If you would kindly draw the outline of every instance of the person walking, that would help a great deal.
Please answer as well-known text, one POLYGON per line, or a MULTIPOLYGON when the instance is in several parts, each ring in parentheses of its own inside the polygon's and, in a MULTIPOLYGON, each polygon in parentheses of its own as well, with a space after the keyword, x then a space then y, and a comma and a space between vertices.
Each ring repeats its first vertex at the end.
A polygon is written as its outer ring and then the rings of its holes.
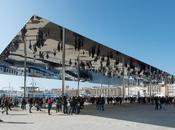
POLYGON ((52 104, 52 99, 50 98, 48 98, 48 115, 51 115, 50 110, 51 112, 52 104))
POLYGON ((60 112, 61 110, 61 102, 60 98, 56 98, 56 113, 60 112))
POLYGON ((5 108, 3 112, 2 110, 2 115, 5 111, 7 116, 8 115, 9 103, 9 98, 7 96, 4 101, 4 108, 5 108))
POLYGON ((101 110, 104 111, 105 99, 103 96, 101 99, 101 110))
POLYGON ((100 109, 100 97, 99 97, 97 98, 96 99, 96 108, 98 112, 100 109))
POLYGON ((39 99, 35 99, 35 106, 37 109, 37 111, 42 111, 41 108, 42 105, 40 104, 42 104, 40 99, 38 98, 39 99))
POLYGON ((63 112, 64 114, 68 113, 68 109, 67 104, 68 104, 67 99, 64 95, 63 100, 63 112))
POLYGON ((29 98, 28 102, 29 104, 29 113, 32 113, 31 108, 32 110, 33 104, 33 98, 29 98))
POLYGON ((26 105, 27 103, 25 98, 23 98, 21 104, 21 108, 22 110, 26 109, 26 105))
POLYGON ((154 101, 155 99, 155 110, 158 110, 159 105, 159 101, 158 97, 155 97, 154 101))
POLYGON ((69 107, 69 113, 68 111, 69 115, 72 115, 74 111, 75 107, 74 103, 75 105, 74 101, 75 103, 74 99, 75 101, 74 97, 72 97, 69 102, 70 106, 69 107))

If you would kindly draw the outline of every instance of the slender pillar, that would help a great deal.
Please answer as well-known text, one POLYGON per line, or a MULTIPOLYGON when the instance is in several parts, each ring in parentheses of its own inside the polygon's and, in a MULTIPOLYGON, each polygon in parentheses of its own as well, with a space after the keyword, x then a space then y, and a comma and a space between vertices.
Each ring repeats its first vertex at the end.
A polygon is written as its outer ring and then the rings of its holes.
POLYGON ((78 85, 77 92, 77 96, 80 96, 80 92, 79 89, 80 91, 79 84, 80 84, 79 77, 78 78, 78 85))
POLYGON ((149 81, 150 85, 149 83, 150 87, 150 98, 152 95, 152 75, 151 70, 151 66, 149 66, 150 77, 149 81))
POLYGON ((100 96, 102 96, 102 81, 101 83, 100 92, 100 96))
POLYGON ((108 98, 109 96, 109 76, 108 78, 108 98))
POLYGON ((64 96, 65 80, 65 29, 63 26, 62 31, 62 48, 63 46, 62 55, 62 96, 64 96))
POLYGON ((149 94, 151 98, 152 94, 152 84, 150 80, 150 86, 149 84, 150 90, 150 94, 149 94))
POLYGON ((108 98, 110 95, 110 91, 109 93, 110 89, 109 82, 109 78, 108 76, 108 98))
POLYGON ((165 96, 169 96, 168 91, 168 84, 165 84, 165 96))
POLYGON ((26 96, 26 67, 27 57, 26 46, 26 42, 24 38, 23 42, 24 40, 24 99, 26 96))
POLYGON ((122 65, 123 77, 123 86, 122 90, 123 88, 123 94, 122 92, 123 101, 125 97, 125 85, 124 72, 124 56, 122 59, 122 65))
POLYGON ((130 82, 129 75, 128 77, 128 98, 129 96, 129 92, 130 82))
POLYGON ((80 77, 80 72, 79 59, 79 53, 78 55, 77 61, 78 63, 78 78, 77 91, 77 96, 79 96, 79 89, 80 77))
POLYGON ((165 96, 167 96, 166 85, 165 83, 164 87, 165 85, 165 96))

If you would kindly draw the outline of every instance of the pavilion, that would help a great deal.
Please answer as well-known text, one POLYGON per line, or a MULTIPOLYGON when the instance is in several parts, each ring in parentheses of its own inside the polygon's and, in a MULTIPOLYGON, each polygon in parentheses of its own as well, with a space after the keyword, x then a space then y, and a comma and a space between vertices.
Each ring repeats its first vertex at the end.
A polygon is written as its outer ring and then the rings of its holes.
MULTIPOLYGON (((123 85, 123 91, 125 86, 124 84, 127 82, 134 84, 141 84, 146 85, 163 83, 166 84, 174 84, 174 76, 168 73, 148 64, 122 53, 97 42, 70 30, 64 27, 58 25, 40 17, 36 16, 32 16, 31 18, 21 30, 13 39, 3 51, 0 56, 0 72, 5 74, 22 75, 24 76, 24 96, 26 96, 25 92, 26 90, 26 77, 29 76, 47 78, 58 79, 62 80, 62 93, 64 96, 64 84, 65 80, 77 81, 79 91, 79 82, 87 82, 112 85, 117 85, 115 86, 123 85)), ((123 94, 124 97, 124 91, 123 94)))

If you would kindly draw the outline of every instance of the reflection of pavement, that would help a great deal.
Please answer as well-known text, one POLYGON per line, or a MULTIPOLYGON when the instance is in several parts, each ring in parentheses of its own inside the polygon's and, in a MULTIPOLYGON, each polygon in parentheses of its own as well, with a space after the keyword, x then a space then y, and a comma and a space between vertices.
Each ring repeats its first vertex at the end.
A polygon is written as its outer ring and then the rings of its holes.
POLYGON ((60 113, 55 114, 55 111, 52 111, 52 115, 50 116, 47 115, 47 111, 45 110, 41 112, 36 112, 34 109, 32 114, 28 114, 28 111, 10 111, 8 115, 4 115, 0 114, 0 117, 5 121, 0 123, 0 129, 3 128, 3 130, 71 130, 109 130, 163 130, 175 130, 175 108, 172 106, 166 106, 166 110, 156 111, 154 110, 154 106, 150 105, 125 104, 120 106, 119 105, 115 106, 109 105, 106 106, 106 110, 104 112, 100 112, 95 110, 95 106, 91 105, 86 106, 86 108, 82 111, 80 115, 75 115, 71 116, 60 113))

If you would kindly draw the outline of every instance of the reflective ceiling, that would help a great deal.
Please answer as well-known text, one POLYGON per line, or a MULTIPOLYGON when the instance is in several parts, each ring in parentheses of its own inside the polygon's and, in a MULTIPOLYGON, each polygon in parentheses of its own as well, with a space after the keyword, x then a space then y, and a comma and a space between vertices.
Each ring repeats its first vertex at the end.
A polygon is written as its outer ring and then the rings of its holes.
MULTIPOLYGON (((158 83, 163 81, 167 83, 174 83, 174 76, 161 70, 129 56, 105 46, 68 29, 66 29, 65 34, 65 58, 66 80, 78 80, 78 76, 80 77, 80 81, 86 81, 94 83, 110 84, 115 85, 121 85, 123 81, 121 80, 128 80, 134 83, 141 83, 145 84, 151 82, 158 83)), ((61 79, 62 69, 62 55, 63 51, 62 36, 62 27, 51 22, 47 20, 37 16, 32 16, 32 17, 23 28, 15 37, 0 55, 1 63, 0 67, 4 69, 0 72, 3 73, 7 72, 7 69, 11 69, 17 73, 12 73, 8 72, 8 74, 23 75, 24 59, 24 43, 26 43, 27 61, 27 75, 37 77, 48 78, 61 79)))

